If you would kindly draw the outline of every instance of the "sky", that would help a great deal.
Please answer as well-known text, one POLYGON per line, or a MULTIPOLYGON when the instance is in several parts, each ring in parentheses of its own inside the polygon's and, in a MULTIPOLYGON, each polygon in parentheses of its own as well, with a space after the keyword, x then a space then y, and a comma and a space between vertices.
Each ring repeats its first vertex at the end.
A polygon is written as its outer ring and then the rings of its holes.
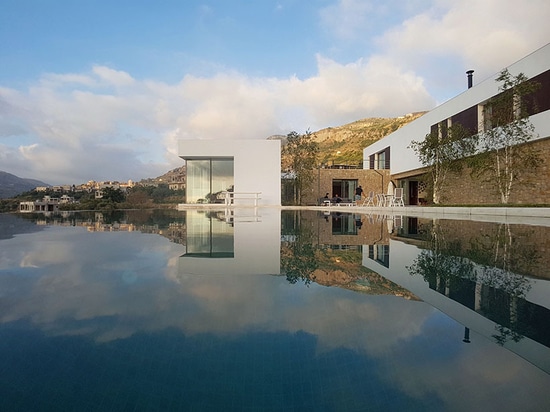
POLYGON ((93 180, 139 180, 160 175, 184 164, 178 153, 179 139, 259 139, 338 126, 369 117, 394 117, 417 111, 429 110, 463 92, 467 86, 466 70, 474 69, 474 85, 550 42, 550 3, 546 0, 407 0, 307 0, 0 0, 0 171, 53 184, 78 184, 93 180))

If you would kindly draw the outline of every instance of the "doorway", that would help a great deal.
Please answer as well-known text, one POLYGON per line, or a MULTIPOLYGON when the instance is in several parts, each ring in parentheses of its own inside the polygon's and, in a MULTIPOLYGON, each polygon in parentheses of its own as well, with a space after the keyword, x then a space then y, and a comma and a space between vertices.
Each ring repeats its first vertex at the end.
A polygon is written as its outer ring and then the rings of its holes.
POLYGON ((418 186, 418 181, 410 181, 408 182, 409 186, 409 190, 408 197, 410 206, 411 205, 418 205, 418 190, 419 184, 418 186))

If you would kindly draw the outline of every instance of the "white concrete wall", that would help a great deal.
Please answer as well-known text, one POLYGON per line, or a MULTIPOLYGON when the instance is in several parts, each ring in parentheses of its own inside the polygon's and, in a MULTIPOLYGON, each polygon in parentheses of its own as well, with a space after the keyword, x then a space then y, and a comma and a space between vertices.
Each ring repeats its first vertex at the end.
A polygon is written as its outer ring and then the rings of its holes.
MULTIPOLYGON (((406 125, 363 150, 363 158, 364 168, 369 168, 369 156, 378 153, 390 145, 390 164, 392 175, 417 169, 423 167, 414 151, 408 147, 413 140, 420 141, 429 133, 432 125, 449 118, 458 113, 468 108, 482 103, 498 93, 499 82, 494 81, 500 73, 495 74, 476 85, 474 71, 474 87, 467 89, 467 77, 465 73, 464 77, 465 91, 456 97, 446 102, 414 121, 406 125)), ((513 75, 524 73, 528 78, 532 78, 544 72, 550 68, 550 43, 547 45, 508 67, 508 71, 513 75)), ((532 122, 535 126, 540 139, 550 136, 550 113, 544 112, 531 117, 532 122)))
MULTIPOLYGON (((259 205, 281 205, 281 146, 279 140, 179 140, 179 156, 185 159, 213 157, 234 157, 234 192, 262 192, 259 205)), ((235 204, 252 205, 251 201, 247 199, 241 200, 237 199, 235 204)))

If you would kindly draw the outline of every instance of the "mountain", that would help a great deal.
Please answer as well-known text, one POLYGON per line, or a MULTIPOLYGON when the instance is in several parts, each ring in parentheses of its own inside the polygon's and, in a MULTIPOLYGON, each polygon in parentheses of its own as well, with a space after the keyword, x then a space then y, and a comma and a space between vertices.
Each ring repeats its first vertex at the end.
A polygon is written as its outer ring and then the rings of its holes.
MULTIPOLYGON (((394 118, 365 118, 345 125, 327 128, 311 133, 313 140, 319 145, 319 160, 322 164, 329 165, 350 165, 362 167, 363 157, 363 149, 395 131, 401 127, 415 120, 427 112, 416 112, 394 118)), ((286 136, 276 135, 268 137, 268 140, 280 139, 283 147, 286 143, 286 136)), ((284 152, 283 155, 283 163, 285 163, 284 152)), ((423 136, 417 137, 421 140, 423 136)))
MULTIPOLYGON (((316 142, 319 144, 321 162, 326 163, 354 165, 362 164, 363 158, 363 149, 393 132, 403 126, 422 116, 425 112, 417 112, 394 118, 368 118, 359 120, 345 125, 323 129, 312 133, 316 142)), ((420 141, 424 136, 419 136, 420 141)))
POLYGON ((50 186, 50 185, 38 180, 32 179, 21 178, 9 173, 0 170, 0 198, 11 198, 16 196, 20 194, 33 189, 39 186, 50 186))

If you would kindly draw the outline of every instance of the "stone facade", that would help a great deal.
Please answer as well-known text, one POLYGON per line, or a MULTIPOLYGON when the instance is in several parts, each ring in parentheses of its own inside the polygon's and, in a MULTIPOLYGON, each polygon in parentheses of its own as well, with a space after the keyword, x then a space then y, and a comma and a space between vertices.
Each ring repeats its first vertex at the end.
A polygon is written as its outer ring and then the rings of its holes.
MULTIPOLYGON (((500 197, 497 187, 490 180, 472 177, 469 169, 465 168, 459 173, 452 173, 447 178, 445 187, 442 191, 440 204, 445 205, 491 205, 500 204, 500 197)), ((542 160, 541 164, 536 172, 526 175, 515 183, 510 196, 508 205, 550 205, 550 138, 539 140, 529 144, 539 153, 542 160)), ((396 181, 398 186, 403 186, 407 188, 411 181, 419 181, 420 175, 405 178, 398 175, 391 177, 396 181)), ((427 193, 419 192, 419 197, 425 197, 431 200, 427 193)), ((405 203, 409 204, 406 197, 405 203)))
POLYGON ((377 193, 386 193, 390 178, 389 170, 350 169, 321 168, 313 179, 312 183, 308 189, 302 193, 302 205, 317 205, 320 198, 324 197, 327 192, 331 197, 336 193, 333 193, 333 180, 338 180, 342 179, 351 180, 357 180, 357 185, 362 187, 366 196, 371 190, 377 193))

